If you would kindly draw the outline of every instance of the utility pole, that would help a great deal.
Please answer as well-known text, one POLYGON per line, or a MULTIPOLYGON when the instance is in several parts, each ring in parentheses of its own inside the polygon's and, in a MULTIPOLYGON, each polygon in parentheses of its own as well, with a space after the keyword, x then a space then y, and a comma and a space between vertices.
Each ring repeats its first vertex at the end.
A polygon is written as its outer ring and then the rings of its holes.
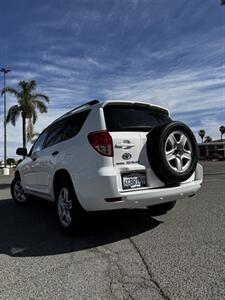
MULTIPOLYGON (((7 167, 7 140, 6 123, 6 93, 4 93, 4 162, 3 175, 8 175, 9 173, 9 171, 7 167)), ((1 72, 3 73, 4 85, 4 90, 6 87, 6 74, 10 72, 10 70, 5 68, 1 68, 0 71, 1 72)))

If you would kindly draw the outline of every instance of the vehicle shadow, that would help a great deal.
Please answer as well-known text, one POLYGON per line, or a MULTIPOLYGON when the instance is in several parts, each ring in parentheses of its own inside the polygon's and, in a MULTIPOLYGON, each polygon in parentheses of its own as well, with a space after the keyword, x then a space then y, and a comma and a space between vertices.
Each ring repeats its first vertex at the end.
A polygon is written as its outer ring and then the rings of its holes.
POLYGON ((56 255, 57 254, 72 252, 95 247, 118 241, 144 232, 152 229, 160 224, 161 222, 153 218, 147 213, 146 209, 124 210, 107 212, 89 213, 85 219, 85 229, 83 234, 72 238, 63 236, 58 225, 56 215, 53 204, 41 200, 33 201, 31 206, 27 207, 19 207, 15 205, 12 199, 0 200, 0 252, 10 256, 23 257, 56 255))

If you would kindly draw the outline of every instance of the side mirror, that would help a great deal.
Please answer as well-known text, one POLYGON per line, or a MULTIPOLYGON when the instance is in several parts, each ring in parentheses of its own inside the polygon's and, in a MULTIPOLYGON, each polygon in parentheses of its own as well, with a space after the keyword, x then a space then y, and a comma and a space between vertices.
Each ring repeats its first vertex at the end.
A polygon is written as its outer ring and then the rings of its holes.
POLYGON ((17 148, 16 153, 17 155, 26 156, 27 156, 27 149, 25 148, 17 148))

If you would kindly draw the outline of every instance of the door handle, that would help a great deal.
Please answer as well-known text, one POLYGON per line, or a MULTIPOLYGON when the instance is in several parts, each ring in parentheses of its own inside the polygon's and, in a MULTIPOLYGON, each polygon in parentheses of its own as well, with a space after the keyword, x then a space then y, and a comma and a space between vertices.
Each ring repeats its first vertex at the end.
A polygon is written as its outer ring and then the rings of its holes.
POLYGON ((54 151, 53 153, 52 151, 52 156, 56 156, 59 152, 60 151, 54 151))
POLYGON ((116 146, 114 147, 118 148, 127 149, 131 148, 135 146, 135 144, 129 143, 119 143, 114 145, 116 146))

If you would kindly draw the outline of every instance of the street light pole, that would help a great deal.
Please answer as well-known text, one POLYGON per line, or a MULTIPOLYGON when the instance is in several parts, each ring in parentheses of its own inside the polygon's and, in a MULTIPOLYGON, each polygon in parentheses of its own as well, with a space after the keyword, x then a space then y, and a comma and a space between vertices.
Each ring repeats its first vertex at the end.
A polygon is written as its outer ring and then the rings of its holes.
MULTIPOLYGON (((4 93, 4 168, 3 173, 8 174, 7 165, 7 140, 6 123, 6 93, 4 93)), ((1 68, 0 71, 1 72, 3 73, 4 85, 4 90, 6 87, 6 74, 10 72, 10 70, 5 68, 1 68)))

